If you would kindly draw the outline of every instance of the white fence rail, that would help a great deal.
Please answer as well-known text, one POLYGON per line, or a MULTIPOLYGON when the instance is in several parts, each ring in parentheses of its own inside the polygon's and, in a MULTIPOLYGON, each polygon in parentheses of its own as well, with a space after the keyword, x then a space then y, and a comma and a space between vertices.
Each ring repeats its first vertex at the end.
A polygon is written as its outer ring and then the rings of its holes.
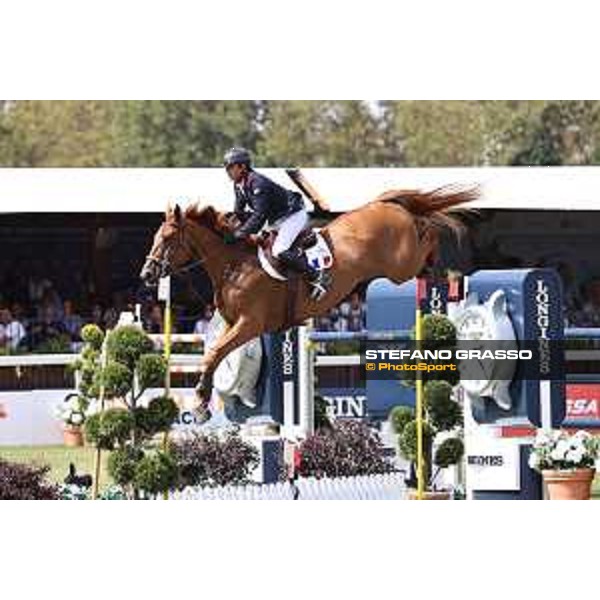
POLYGON ((188 487, 181 491, 171 493, 168 499, 175 500, 329 500, 400 500, 406 498, 406 488, 404 482, 404 473, 391 473, 389 474, 351 477, 318 479, 314 478, 303 478, 296 481, 294 485, 287 482, 262 485, 231 486, 211 488, 205 487, 188 487))

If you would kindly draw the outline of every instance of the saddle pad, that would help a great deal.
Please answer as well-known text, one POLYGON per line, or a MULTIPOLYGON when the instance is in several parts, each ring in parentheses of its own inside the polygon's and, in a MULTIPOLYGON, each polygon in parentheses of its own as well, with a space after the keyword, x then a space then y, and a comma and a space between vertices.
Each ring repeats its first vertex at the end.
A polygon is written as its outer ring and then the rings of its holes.
POLYGON ((305 251, 309 264, 319 270, 325 270, 330 268, 333 263, 333 257, 329 245, 319 231, 316 232, 317 242, 305 251))
MULTIPOLYGON (((309 264, 319 270, 325 270, 330 268, 333 264, 333 257, 328 244, 320 232, 315 230, 317 240, 315 244, 305 251, 309 264)), ((267 274, 274 279, 282 281, 286 281, 288 278, 279 272, 268 259, 262 247, 258 247, 258 257, 260 265, 267 274)))

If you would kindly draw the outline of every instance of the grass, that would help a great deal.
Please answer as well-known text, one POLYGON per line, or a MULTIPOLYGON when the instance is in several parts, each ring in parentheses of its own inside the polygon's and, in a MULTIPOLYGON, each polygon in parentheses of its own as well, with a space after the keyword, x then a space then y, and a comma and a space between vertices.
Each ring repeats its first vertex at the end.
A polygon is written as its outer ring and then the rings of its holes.
MULTIPOLYGON (((48 476, 50 480, 62 484, 69 471, 69 466, 71 462, 75 465, 78 474, 94 474, 94 463, 95 449, 91 447, 71 448, 64 446, 0 446, 0 458, 10 461, 25 463, 35 463, 41 465, 48 465, 52 468, 48 476)), ((106 465, 108 453, 103 451, 100 472, 100 491, 112 484, 112 480, 108 474, 106 465)))

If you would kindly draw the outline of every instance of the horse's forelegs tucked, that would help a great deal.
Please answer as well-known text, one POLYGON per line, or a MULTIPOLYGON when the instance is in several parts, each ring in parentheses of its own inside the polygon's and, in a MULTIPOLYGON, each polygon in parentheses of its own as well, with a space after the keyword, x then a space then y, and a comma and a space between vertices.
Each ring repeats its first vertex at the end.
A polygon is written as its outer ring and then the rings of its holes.
POLYGON ((240 319, 231 326, 218 338, 213 346, 207 351, 202 360, 200 367, 200 376, 197 384, 195 390, 205 412, 207 412, 207 406, 210 399, 212 388, 212 377, 214 372, 222 360, 233 350, 257 336, 259 332, 255 326, 247 320, 240 319))

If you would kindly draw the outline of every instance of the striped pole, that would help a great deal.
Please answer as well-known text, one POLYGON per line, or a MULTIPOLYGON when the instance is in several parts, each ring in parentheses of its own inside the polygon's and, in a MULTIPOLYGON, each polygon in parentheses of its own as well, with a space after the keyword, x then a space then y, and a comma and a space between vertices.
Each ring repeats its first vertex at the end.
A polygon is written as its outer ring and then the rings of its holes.
MULTIPOLYGON (((170 396, 171 380, 170 362, 171 352, 172 315, 171 308, 171 300, 170 277, 166 276, 162 282, 162 290, 159 286, 159 299, 164 300, 165 304, 163 325, 164 337, 164 346, 163 353, 166 364, 164 396, 170 396)), ((163 434, 162 447, 163 451, 167 451, 169 433, 167 429, 163 434)), ((163 493, 163 499, 168 500, 168 490, 163 493)))
MULTIPOLYGON (((425 488, 424 473, 424 464, 423 415, 424 411, 423 392, 423 386, 422 371, 416 370, 416 414, 417 436, 417 500, 423 500, 425 488)), ((416 293, 415 334, 415 341, 418 349, 420 350, 423 337, 422 320, 422 303, 426 296, 426 289, 427 281, 423 278, 417 278, 416 293)))

